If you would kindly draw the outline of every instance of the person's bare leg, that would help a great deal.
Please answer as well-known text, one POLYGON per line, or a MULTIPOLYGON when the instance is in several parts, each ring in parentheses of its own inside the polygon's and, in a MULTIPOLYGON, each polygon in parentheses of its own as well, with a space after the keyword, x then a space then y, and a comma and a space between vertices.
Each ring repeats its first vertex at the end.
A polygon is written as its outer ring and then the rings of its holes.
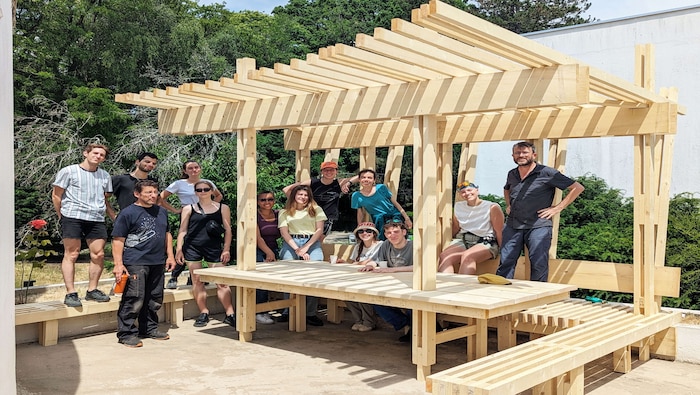
POLYGON ((88 239, 86 241, 88 245, 90 253, 90 262, 88 270, 89 280, 88 291, 92 291, 98 287, 100 278, 104 267, 104 248, 106 243, 106 239, 88 239))
POLYGON ((75 280, 75 263, 79 255, 81 243, 81 239, 67 238, 63 239, 64 249, 64 256, 61 265, 61 269, 67 293, 76 293, 74 284, 75 280))
MULTIPOLYGON (((224 284, 217 284, 217 294, 218 298, 225 310, 227 316, 234 314, 234 308, 232 303, 231 294, 231 290, 229 286, 224 284)), ((222 267, 224 264, 211 264, 210 267, 222 267)))
POLYGON ((199 309, 200 313, 209 313, 206 303, 207 296, 205 286, 203 282, 201 282, 199 275, 193 274, 194 270, 201 269, 203 265, 199 262, 187 262, 188 267, 192 278, 192 289, 194 298, 197 305, 199 309))
POLYGON ((462 253, 465 251, 462 245, 456 244, 447 248, 440 254, 440 258, 438 268, 438 272, 451 273, 457 272, 462 258, 462 253))
POLYGON ((476 274, 477 270, 477 263, 485 261, 492 258, 491 253, 489 249, 482 244, 478 244, 463 252, 461 256, 461 261, 459 269, 459 274, 468 274, 472 275, 476 274))

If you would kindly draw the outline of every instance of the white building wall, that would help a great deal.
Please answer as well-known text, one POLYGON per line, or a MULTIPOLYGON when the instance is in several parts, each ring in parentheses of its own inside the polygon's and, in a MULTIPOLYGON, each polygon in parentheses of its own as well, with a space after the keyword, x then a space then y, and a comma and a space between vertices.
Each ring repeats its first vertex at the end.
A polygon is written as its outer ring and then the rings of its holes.
MULTIPOLYGON (((0 267, 0 309, 3 313, 3 317, 0 321, 0 367, 0 394, 16 394, 15 370, 14 291, 14 265, 8 263, 14 262, 14 188, 0 188, 0 218, 6 219, 0 227, 0 262, 4 263, 0 267)), ((12 45, 12 15, 11 2, 7 0, 0 0, 0 156, 6 158, 13 158, 13 122, 12 45)), ((4 160, 4 171, 0 172, 0 185, 6 186, 14 184, 14 160, 4 160)))
MULTIPOLYGON (((671 195, 687 192, 700 193, 700 184, 696 181, 700 173, 700 161, 696 157, 700 149, 700 6, 686 8, 634 17, 527 34, 527 37, 597 68, 629 81, 634 81, 634 61, 635 45, 650 43, 655 47, 655 92, 664 87, 677 87, 679 91, 679 103, 687 109, 687 115, 678 117, 678 131, 675 141, 671 186, 671 195)), ((612 187, 623 190, 626 196, 634 196, 633 183, 633 137, 609 138, 568 140, 567 147, 566 175, 575 176, 591 174, 601 177, 612 187)), ((509 153, 513 142, 482 145, 479 152, 476 182, 480 185, 481 193, 501 194, 507 171, 514 166, 509 153)))

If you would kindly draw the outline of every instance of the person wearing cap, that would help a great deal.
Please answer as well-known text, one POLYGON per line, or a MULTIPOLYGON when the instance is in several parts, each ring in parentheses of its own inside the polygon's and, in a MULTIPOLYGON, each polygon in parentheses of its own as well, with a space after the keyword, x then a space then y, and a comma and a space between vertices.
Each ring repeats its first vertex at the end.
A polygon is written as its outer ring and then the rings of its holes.
POLYGON ((501 242, 504 219, 504 215, 499 205, 496 203, 480 199, 478 186, 470 181, 461 182, 457 187, 462 200, 455 203, 452 221, 452 235, 456 240, 440 254, 438 272, 468 274, 476 274, 477 264, 497 256, 501 242))
POLYGON ((510 279, 514 277, 516 264, 524 246, 527 247, 531 267, 530 280, 548 282, 549 262, 549 250, 551 245, 553 224, 551 219, 574 201, 585 190, 581 184, 550 167, 536 163, 537 156, 534 144, 524 141, 515 144, 512 149, 512 157, 517 166, 508 173, 504 191, 507 217, 503 231, 503 240, 500 263, 496 274, 510 279), (557 204, 552 206, 556 189, 568 190, 568 194, 557 204))
MULTIPOLYGON (((377 239, 378 231, 372 222, 365 222, 359 224, 354 233, 358 242, 353 249, 350 259, 351 264, 365 265, 371 261, 376 261, 379 250, 383 242, 377 239)), ((345 301, 346 306, 353 316, 355 322, 351 328, 353 331, 365 332, 373 330, 376 326, 376 316, 372 304, 349 301, 345 301)))
POLYGON ((383 184, 376 185, 376 172, 371 169, 363 169, 358 173, 360 189, 352 194, 351 201, 351 207, 357 210, 357 219, 358 223, 364 222, 367 213, 370 215, 372 220, 380 230, 379 239, 384 241, 383 225, 387 222, 402 222, 407 229, 412 228, 412 222, 405 211, 392 194, 387 187, 383 184))
MULTIPOLYGON (((407 229, 404 223, 391 221, 386 223, 383 228, 387 240, 381 246, 377 254, 376 259, 368 261, 359 271, 364 272, 382 273, 413 272, 413 252, 412 241, 406 238, 407 229), (379 267, 380 261, 386 261, 387 267, 379 267)), ((403 310, 395 307, 377 305, 373 305, 374 310, 384 321, 393 326, 396 331, 402 330, 403 334, 399 339, 400 342, 411 342, 411 333, 410 328, 412 321, 412 313, 410 309, 403 310)))
POLYGON ((356 176, 339 180, 337 178, 338 163, 334 161, 326 161, 321 164, 320 169, 321 173, 319 177, 297 182, 283 188, 283 191, 288 199, 293 188, 300 185, 309 185, 312 191, 314 200, 323 210, 327 218, 323 230, 323 237, 329 234, 334 223, 339 217, 339 203, 341 194, 348 193, 350 184, 357 180, 356 176))

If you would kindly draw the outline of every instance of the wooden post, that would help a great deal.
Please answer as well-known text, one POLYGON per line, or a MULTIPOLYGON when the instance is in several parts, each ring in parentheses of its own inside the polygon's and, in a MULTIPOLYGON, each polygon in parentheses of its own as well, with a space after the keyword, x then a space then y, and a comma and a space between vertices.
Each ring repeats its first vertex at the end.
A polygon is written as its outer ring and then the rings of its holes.
POLYGON ((371 169, 376 170, 376 149, 373 147, 361 147, 360 150, 360 169, 364 169, 368 168, 371 169))
MULTIPOLYGON (((255 200, 257 192, 256 139, 256 129, 249 128, 238 131, 237 138, 237 168, 238 178, 237 193, 238 197, 237 204, 237 237, 236 241, 237 255, 237 270, 256 270, 256 241, 257 221, 255 200)), ((255 294, 254 289, 238 288, 236 292, 236 304, 237 328, 241 341, 252 341, 252 333, 255 329, 255 294)))
MULTIPOLYGON (((553 139, 555 140, 550 140, 549 151, 547 159, 548 166, 552 167, 561 172, 561 173, 565 173, 566 148, 566 141, 561 139, 553 139)), ((549 259, 556 259, 557 255, 557 248, 560 219, 560 212, 552 218, 553 225, 552 232, 552 239, 549 254, 549 259)), ((556 189, 552 205, 555 205, 561 202, 563 193, 560 189, 556 189)))
POLYGON ((396 146, 394 147, 389 147, 386 163, 385 170, 384 182, 395 197, 397 195, 399 188, 403 157, 405 146, 396 146))

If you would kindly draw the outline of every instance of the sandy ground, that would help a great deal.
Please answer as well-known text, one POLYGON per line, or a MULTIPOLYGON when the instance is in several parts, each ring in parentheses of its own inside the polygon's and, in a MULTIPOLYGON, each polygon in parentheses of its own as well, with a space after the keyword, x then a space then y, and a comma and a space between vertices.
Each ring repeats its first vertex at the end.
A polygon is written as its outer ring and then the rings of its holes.
MULTIPOLYGON (((58 345, 47 347, 31 344, 17 346, 17 373, 19 394, 238 394, 424 394, 425 384, 415 379, 416 370, 410 359, 410 346, 396 341, 398 334, 385 325, 377 330, 364 333, 350 331, 349 312, 341 325, 327 324, 322 327, 310 327, 306 333, 291 333, 280 323, 259 327, 251 343, 240 342, 234 329, 219 322, 224 316, 216 316, 205 328, 194 328, 190 319, 179 328, 169 328, 165 323, 161 329, 169 332, 172 338, 166 341, 144 340, 144 348, 131 349, 117 343, 115 333, 109 333, 73 339, 61 339, 58 345)), ((604 360, 586 367, 586 393, 599 395, 618 394, 650 395, 665 394, 700 394, 700 366, 657 360, 644 363, 635 362, 633 371, 625 375, 610 372, 604 360)), ((433 367, 433 372, 464 362, 465 341, 454 341, 438 346, 438 362, 433 367)))

